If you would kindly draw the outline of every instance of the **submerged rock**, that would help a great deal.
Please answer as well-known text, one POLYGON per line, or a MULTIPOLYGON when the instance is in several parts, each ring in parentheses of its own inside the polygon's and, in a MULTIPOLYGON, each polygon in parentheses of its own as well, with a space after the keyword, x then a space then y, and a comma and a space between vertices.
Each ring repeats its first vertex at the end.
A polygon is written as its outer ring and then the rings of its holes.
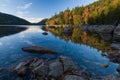
POLYGON ((106 68, 109 67, 109 64, 101 64, 101 66, 106 68))
POLYGON ((22 50, 27 52, 34 53, 45 54, 49 53, 50 54, 56 54, 58 52, 48 49, 49 48, 45 48, 41 46, 28 46, 30 47, 26 47, 22 48, 22 50))
POLYGON ((48 33, 46 32, 41 33, 44 35, 48 35, 48 33))
POLYGON ((57 80, 62 74, 64 77, 64 73, 65 75, 69 74, 73 74, 75 71, 79 71, 79 69, 77 65, 69 58, 64 56, 61 56, 57 59, 52 61, 46 62, 40 59, 32 57, 26 59, 16 65, 13 70, 20 76, 27 76, 25 75, 29 72, 32 72, 31 76, 31 80, 37 79, 40 80, 38 79, 43 80, 47 80, 45 79, 50 80, 54 80, 52 79, 57 80))

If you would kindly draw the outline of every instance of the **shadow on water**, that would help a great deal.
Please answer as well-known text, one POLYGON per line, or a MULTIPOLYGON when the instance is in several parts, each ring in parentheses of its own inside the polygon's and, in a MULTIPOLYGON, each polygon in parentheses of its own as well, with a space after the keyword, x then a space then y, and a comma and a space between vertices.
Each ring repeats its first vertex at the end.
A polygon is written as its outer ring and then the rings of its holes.
POLYGON ((14 34, 18 33, 27 29, 26 27, 22 27, 14 26, 0 26, 0 37, 8 36, 14 34))

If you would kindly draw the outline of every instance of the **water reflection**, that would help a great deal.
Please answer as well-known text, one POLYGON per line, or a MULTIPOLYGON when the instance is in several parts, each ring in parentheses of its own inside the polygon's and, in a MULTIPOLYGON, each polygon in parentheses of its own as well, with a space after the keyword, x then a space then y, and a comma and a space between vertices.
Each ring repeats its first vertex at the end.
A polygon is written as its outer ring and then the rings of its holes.
MULTIPOLYGON (((109 45, 108 44, 107 46, 105 41, 95 37, 97 35, 92 35, 92 33, 86 34, 88 33, 80 31, 78 28, 73 29, 73 30, 72 34, 65 35, 62 33, 63 29, 64 28, 58 29, 59 28, 52 29, 48 29, 52 32, 48 32, 48 35, 43 35, 42 33, 44 32, 44 28, 40 26, 28 26, 26 30, 23 30, 23 31, 16 34, 12 35, 10 33, 12 32, 13 28, 12 26, 11 26, 8 32, 10 34, 9 36, 4 37, 0 38, 0 67, 2 67, 6 69, 6 71, 10 71, 12 69, 8 68, 12 66, 15 64, 25 58, 31 56, 38 57, 44 59, 52 60, 62 55, 67 56, 74 60, 83 70, 87 70, 88 71, 93 75, 100 76, 105 76, 114 73, 116 73, 116 69, 117 65, 111 62, 106 58, 100 55, 102 54, 101 49, 103 52, 110 51, 112 50, 109 50, 109 45), (45 55, 39 54, 33 54, 25 52, 24 52, 20 49, 27 46, 31 46, 32 45, 38 45, 43 46, 50 49, 54 50, 58 52, 59 53, 54 55, 46 54, 45 55), (100 65, 105 63, 106 65, 106 63, 110 65, 108 68, 105 68, 100 65), (108 49, 106 49, 107 47, 108 49)), ((12 75, 10 74, 5 72, 4 78, 5 77, 10 80, 15 80, 10 77, 12 75), (7 74, 7 78, 6 76, 7 74)), ((0 80, 4 80, 2 76, 3 76, 3 72, 1 75, 0 73, 0 80)), ((5 35, 3 30, 2 36, 3 35, 5 35)))
POLYGON ((64 28, 63 27, 57 28, 58 27, 54 28, 48 28, 47 26, 47 30, 53 33, 53 35, 58 36, 62 39, 66 40, 64 41, 69 41, 69 40, 73 42, 78 44, 82 44, 90 46, 94 48, 96 48, 101 51, 104 52, 115 52, 110 48, 110 44, 112 43, 109 42, 110 38, 109 41, 107 37, 107 41, 105 41, 106 39, 105 40, 101 38, 102 37, 97 35, 97 34, 89 32, 86 32, 82 30, 79 28, 71 28, 72 30, 72 34, 64 34, 63 32, 64 28))
POLYGON ((28 28, 23 27, 13 26, 0 26, 0 37, 2 37, 10 35, 17 33, 18 33, 27 29, 28 28))

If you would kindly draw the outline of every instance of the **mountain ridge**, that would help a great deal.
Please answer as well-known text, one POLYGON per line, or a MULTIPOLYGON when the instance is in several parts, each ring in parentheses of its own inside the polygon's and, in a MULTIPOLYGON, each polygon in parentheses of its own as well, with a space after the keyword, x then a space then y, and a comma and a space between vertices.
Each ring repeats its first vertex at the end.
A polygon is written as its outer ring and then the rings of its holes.
POLYGON ((0 25, 25 25, 32 24, 30 22, 26 20, 13 15, 5 13, 0 12, 0 25))

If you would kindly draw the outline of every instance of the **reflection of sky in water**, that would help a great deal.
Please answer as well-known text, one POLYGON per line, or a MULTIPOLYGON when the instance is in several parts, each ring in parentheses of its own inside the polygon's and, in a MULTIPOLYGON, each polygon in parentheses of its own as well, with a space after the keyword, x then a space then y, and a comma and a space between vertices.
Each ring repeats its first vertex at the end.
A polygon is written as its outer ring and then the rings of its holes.
POLYGON ((106 75, 117 72, 116 71, 116 67, 118 66, 110 62, 109 61, 107 58, 101 56, 101 52, 96 49, 85 45, 79 44, 75 44, 70 41, 66 42, 63 40, 59 39, 59 37, 57 37, 53 36, 50 32, 48 35, 42 35, 42 31, 43 33, 44 31, 37 27, 33 27, 28 29, 27 30, 13 35, 0 38, 0 66, 2 67, 6 67, 12 65, 14 63, 18 62, 24 58, 30 56, 36 56, 45 59, 53 59, 61 55, 68 56, 72 58, 79 66, 85 70, 89 71, 94 74, 99 75, 106 75), (58 54, 54 55, 44 54, 46 55, 37 54, 33 54, 25 52, 22 51, 21 48, 26 46, 30 46, 33 45, 40 45, 54 50, 58 51, 58 54), (109 64, 111 65, 107 68, 102 67, 101 64, 104 64, 102 63, 109 64))

